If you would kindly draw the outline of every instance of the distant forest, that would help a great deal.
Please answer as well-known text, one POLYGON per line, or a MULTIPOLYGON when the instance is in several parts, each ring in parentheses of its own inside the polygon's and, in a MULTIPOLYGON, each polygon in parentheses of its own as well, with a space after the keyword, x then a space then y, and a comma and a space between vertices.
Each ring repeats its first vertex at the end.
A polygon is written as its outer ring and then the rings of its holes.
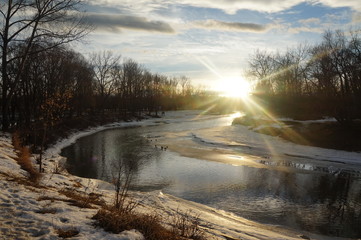
POLYGON ((343 125, 349 125, 356 119, 361 119, 361 39, 359 35, 360 30, 347 32, 337 31, 328 31, 324 32, 322 41, 318 44, 314 45, 303 44, 285 51, 273 53, 265 51, 257 50, 250 58, 248 75, 254 82, 255 86, 254 99, 267 110, 279 115, 288 116, 301 119, 318 118, 325 116, 334 117, 337 121, 343 125))
POLYGON ((109 51, 95 52, 86 58, 80 53, 69 47, 69 43, 80 40, 92 30, 92 26, 84 22, 83 15, 78 9, 81 0, 36 0, 28 1, 19 0, 0 3, 0 14, 1 80, 0 84, 1 98, 1 127, 4 131, 23 128, 29 131, 45 131, 69 120, 86 122, 93 122, 99 124, 120 119, 127 119, 146 114, 158 116, 160 112, 172 109, 193 108, 204 99, 205 91, 192 85, 189 78, 184 76, 176 77, 171 77, 149 71, 145 67, 133 60, 124 58, 109 51))
MULTIPOLYGON (((104 117, 109 114, 116 115, 121 119, 139 116, 143 113, 157 115, 166 110, 183 108, 191 104, 192 97, 201 93, 199 89, 195 88, 187 77, 170 77, 149 71, 140 64, 130 58, 122 60, 120 56, 114 55, 111 51, 93 53, 89 59, 84 58, 81 54, 69 48, 63 46, 53 48, 49 51, 40 51, 29 56, 23 69, 9 108, 9 119, 11 125, 24 125, 29 126, 33 121, 79 117, 104 117)), ((12 68, 15 72, 20 68, 15 62, 12 68)), ((43 46, 33 46, 33 52, 38 48, 42 50, 43 46)), ((18 46, 18 51, 22 51, 22 47, 18 46)))

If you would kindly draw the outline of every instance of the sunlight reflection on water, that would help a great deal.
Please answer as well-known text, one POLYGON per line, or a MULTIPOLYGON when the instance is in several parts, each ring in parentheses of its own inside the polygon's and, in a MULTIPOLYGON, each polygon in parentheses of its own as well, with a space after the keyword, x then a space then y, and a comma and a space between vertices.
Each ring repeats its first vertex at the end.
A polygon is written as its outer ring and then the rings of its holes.
MULTIPOLYGON (((138 128, 118 129, 108 130, 80 139, 73 145, 63 149, 62 154, 68 158, 68 169, 70 173, 84 177, 95 178, 112 181, 111 165, 118 159, 134 156, 132 164, 136 163, 135 180, 134 189, 145 191, 157 190, 234 213, 247 218, 265 223, 285 225, 294 228, 328 235, 348 237, 361 237, 361 184, 360 171, 337 168, 331 168, 326 165, 316 165, 309 159, 302 159, 295 156, 280 156, 268 158, 266 153, 259 156, 246 155, 244 151, 259 151, 252 145, 233 142, 220 142, 216 139, 203 139, 197 130, 202 129, 206 132, 215 131, 219 136, 226 132, 224 127, 229 126, 234 116, 208 116, 194 118, 189 114, 184 122, 181 117, 177 118, 177 122, 171 122, 166 119, 160 125, 138 128), (174 152, 161 150, 159 146, 172 144, 177 148, 193 152, 197 158, 184 156, 174 152), (206 161, 208 155, 233 160, 229 162, 206 161)), ((244 134, 244 128, 237 128, 239 134, 244 134)))

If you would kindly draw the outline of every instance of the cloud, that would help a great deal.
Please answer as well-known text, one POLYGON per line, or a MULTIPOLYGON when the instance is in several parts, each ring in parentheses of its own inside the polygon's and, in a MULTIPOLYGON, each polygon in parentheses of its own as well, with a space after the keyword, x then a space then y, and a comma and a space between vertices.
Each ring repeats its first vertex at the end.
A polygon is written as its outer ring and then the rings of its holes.
POLYGON ((166 33, 170 34, 175 32, 174 30, 168 23, 160 21, 153 21, 146 19, 148 18, 141 17, 113 14, 100 14, 90 13, 85 16, 84 20, 89 23, 93 25, 97 30, 102 30, 114 32, 119 32, 123 29, 139 30, 144 31, 157 32, 166 33))
POLYGON ((337 0, 318 0, 317 2, 327 6, 335 8, 338 7, 349 7, 357 11, 361 12, 361 7, 360 0, 341 0, 343 1, 337 0))
POLYGON ((303 19, 299 20, 299 23, 306 25, 319 24, 320 24, 321 20, 318 18, 309 18, 307 19, 303 19))
POLYGON ((309 32, 318 33, 322 33, 324 30, 321 28, 305 27, 305 26, 303 27, 294 27, 289 29, 288 32, 295 34, 297 34, 301 32, 309 32))
POLYGON ((352 19, 352 23, 355 24, 361 23, 361 14, 357 13, 355 13, 354 15, 353 13, 352 19))
POLYGON ((360 0, 287 0, 176 0, 178 1, 170 0, 128 0, 119 1, 117 0, 87 0, 91 5, 116 7, 130 12, 135 11, 139 13, 148 13, 158 9, 167 9, 178 5, 207 8, 219 9, 229 14, 234 14, 241 10, 251 10, 261 12, 274 13, 288 10, 297 5, 304 3, 312 5, 319 4, 326 6, 335 8, 338 7, 348 7, 361 12, 361 7, 360 0))
MULTIPOLYGON (((196 7, 200 7, 220 9, 229 14, 234 14, 240 10, 252 10, 254 11, 272 13, 279 12, 290 9, 293 7, 303 3, 307 3, 311 5, 318 4, 335 8, 340 7, 348 7, 353 9, 357 11, 361 11, 361 7, 360 0, 296 0, 216 0, 218 1, 210 0, 178 0, 177 3, 196 7)), ((160 1, 165 1, 163 0, 157 0, 160 1)))
POLYGON ((210 0, 200 0, 196 1, 192 0, 181 0, 177 2, 179 3, 196 7, 202 7, 220 9, 229 14, 235 14, 239 10, 245 9, 263 12, 277 12, 285 10, 290 8, 305 0, 216 0, 218 1, 210 0))
POLYGON ((202 21, 194 21, 193 24, 196 28, 201 28, 217 30, 228 31, 233 31, 252 32, 263 32, 268 31, 270 27, 266 25, 263 25, 251 23, 230 22, 226 22, 215 20, 214 20, 208 19, 210 20, 202 21))
POLYGON ((269 12, 269 13, 282 11, 288 9, 301 3, 306 1, 310 1, 314 2, 314 0, 215 0, 180 0, 176 1, 172 0, 136 0, 138 1, 130 0, 125 0, 121 1, 115 0, 87 0, 88 3, 94 6, 111 6, 125 10, 130 12, 135 11, 141 13, 148 13, 158 9, 165 9, 173 7, 178 5, 185 6, 189 6, 203 8, 208 8, 219 9, 229 14, 235 14, 237 11, 245 9, 248 10, 252 10, 262 12, 269 12))
POLYGON ((288 25, 288 32, 290 33, 297 34, 301 32, 310 32, 319 33, 323 32, 323 28, 322 26, 326 23, 322 23, 321 25, 321 19, 319 18, 306 18, 308 19, 304 19, 298 20, 298 23, 301 25, 296 27, 294 26, 288 25))

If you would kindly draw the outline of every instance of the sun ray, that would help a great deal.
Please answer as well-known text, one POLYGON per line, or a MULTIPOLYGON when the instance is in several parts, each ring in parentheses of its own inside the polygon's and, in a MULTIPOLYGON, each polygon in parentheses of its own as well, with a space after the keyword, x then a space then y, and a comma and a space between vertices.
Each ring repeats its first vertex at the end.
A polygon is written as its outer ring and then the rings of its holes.
MULTIPOLYGON (((244 102, 247 109, 251 114, 255 116, 261 114, 276 124, 283 125, 283 123, 276 118, 272 113, 263 107, 253 99, 249 98, 245 101, 244 102)), ((287 133, 288 138, 293 139, 291 138, 298 140, 295 142, 302 142, 307 143, 308 141, 302 136, 291 128, 287 128, 286 134, 287 133)), ((266 136, 262 138, 268 149, 273 156, 276 155, 275 151, 271 142, 270 143, 266 136)))
POLYGON ((251 87, 249 82, 243 78, 241 77, 232 77, 228 78, 223 78, 220 82, 218 88, 221 93, 222 96, 228 97, 245 99, 249 97, 251 91, 251 87))

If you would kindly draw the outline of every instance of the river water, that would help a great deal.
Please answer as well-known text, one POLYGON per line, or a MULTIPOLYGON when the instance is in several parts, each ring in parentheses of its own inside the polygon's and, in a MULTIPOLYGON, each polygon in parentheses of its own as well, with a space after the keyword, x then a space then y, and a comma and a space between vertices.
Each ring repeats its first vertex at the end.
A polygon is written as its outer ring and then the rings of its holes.
POLYGON ((131 189, 143 191, 159 191, 234 213, 240 216, 266 224, 275 224, 325 235, 352 238, 361 238, 361 166, 356 161, 361 159, 361 154, 301 146, 289 143, 276 138, 255 133, 244 126, 232 126, 231 122, 236 115, 202 115, 194 111, 170 112, 153 124, 146 120, 142 126, 106 130, 79 139, 72 145, 63 149, 61 154, 67 158, 67 168, 70 173, 83 177, 101 179, 111 182, 120 166, 132 169, 134 179, 131 189))

